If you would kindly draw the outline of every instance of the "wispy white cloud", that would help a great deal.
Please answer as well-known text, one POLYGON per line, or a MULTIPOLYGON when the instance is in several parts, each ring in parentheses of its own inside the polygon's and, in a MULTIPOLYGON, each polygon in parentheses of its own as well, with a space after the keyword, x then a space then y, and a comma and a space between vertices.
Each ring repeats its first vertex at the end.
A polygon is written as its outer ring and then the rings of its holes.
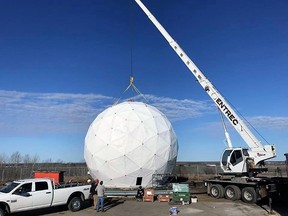
MULTIPOLYGON (((246 125, 252 132, 257 137, 265 142, 267 142, 262 138, 267 136, 262 132, 266 129, 271 132, 274 131, 287 133, 288 131, 288 117, 284 116, 273 117, 271 116, 256 116, 252 117, 248 117, 245 119, 246 125)), ((206 122, 203 123, 196 128, 192 128, 195 130, 199 130, 199 131, 211 134, 211 133, 224 135, 223 130, 224 130, 222 124, 220 121, 206 122)), ((230 134, 237 134, 236 130, 234 130, 231 124, 227 123, 228 121, 225 120, 227 129, 230 134)))
POLYGON ((288 117, 284 116, 280 117, 282 116, 275 117, 269 116, 254 116, 256 117, 252 117, 249 121, 254 126, 258 128, 267 128, 272 129, 283 130, 288 131, 288 117))
POLYGON ((215 107, 213 103, 209 101, 197 101, 190 99, 178 99, 163 97, 159 97, 151 95, 145 95, 145 97, 149 103, 149 104, 154 106, 162 112, 167 116, 169 120, 174 121, 182 120, 187 119, 193 118, 201 116, 206 113, 211 113, 216 111, 215 107))
MULTIPOLYGON (((6 91, 0 90, 0 135, 23 135, 55 133, 82 133, 86 131, 91 123, 97 115, 115 102, 115 98, 98 94, 80 94, 58 93, 32 93, 12 91, 6 91)), ((216 112, 214 104, 209 101, 196 101, 189 99, 177 99, 164 97, 160 97, 152 95, 145 95, 146 100, 144 102, 156 107, 166 115, 170 121, 177 121, 194 118, 216 112)), ((262 127, 272 127, 277 129, 288 128, 288 117, 270 117, 261 116, 252 118, 253 122, 262 127)), ((140 95, 133 99, 137 101, 141 101, 140 95)))
POLYGON ((91 94, 74 94, 52 93, 32 93, 9 91, 0 91, 0 118, 1 122, 0 127, 2 134, 8 134, 17 133, 21 134, 44 133, 82 132, 87 126, 96 116, 100 112, 104 109, 107 104, 111 104, 114 98, 101 95, 91 94))

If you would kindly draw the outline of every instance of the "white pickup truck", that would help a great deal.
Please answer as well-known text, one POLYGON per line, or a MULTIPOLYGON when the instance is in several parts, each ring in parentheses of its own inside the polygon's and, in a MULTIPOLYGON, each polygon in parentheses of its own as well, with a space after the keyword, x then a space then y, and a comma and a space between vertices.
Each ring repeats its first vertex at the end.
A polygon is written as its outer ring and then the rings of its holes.
POLYGON ((0 189, 0 216, 3 216, 11 213, 31 210, 61 205, 67 205, 69 209, 74 212, 79 210, 83 207, 83 202, 89 198, 90 185, 80 185, 73 183, 55 185, 51 179, 45 178, 36 178, 34 179, 27 179, 14 181, 1 188, 0 189))

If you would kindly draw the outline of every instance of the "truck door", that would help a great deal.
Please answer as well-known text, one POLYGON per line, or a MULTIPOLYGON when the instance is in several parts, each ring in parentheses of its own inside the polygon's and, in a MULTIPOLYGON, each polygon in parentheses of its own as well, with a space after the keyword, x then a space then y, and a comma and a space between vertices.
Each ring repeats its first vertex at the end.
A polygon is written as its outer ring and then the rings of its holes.
POLYGON ((238 148, 230 149, 232 148, 230 148, 225 150, 222 156, 221 164, 221 168, 222 168, 224 172, 229 173, 240 173, 247 172, 246 161, 248 154, 246 149, 238 148))
POLYGON ((242 152, 242 149, 235 149, 235 151, 234 149, 230 155, 230 161, 229 161, 231 166, 233 166, 234 173, 235 172, 242 173, 247 171, 247 167, 245 165, 245 160, 244 156, 242 152))
POLYGON ((38 181, 40 182, 35 182, 35 189, 33 192, 33 205, 35 209, 37 208, 48 207, 51 205, 52 199, 52 190, 51 183, 46 181, 38 181), (48 184, 49 183, 51 184, 48 184))
POLYGON ((11 209, 13 212, 18 211, 33 209, 33 198, 31 194, 32 188, 32 183, 25 183, 16 189, 12 194, 10 199, 10 203, 11 209))

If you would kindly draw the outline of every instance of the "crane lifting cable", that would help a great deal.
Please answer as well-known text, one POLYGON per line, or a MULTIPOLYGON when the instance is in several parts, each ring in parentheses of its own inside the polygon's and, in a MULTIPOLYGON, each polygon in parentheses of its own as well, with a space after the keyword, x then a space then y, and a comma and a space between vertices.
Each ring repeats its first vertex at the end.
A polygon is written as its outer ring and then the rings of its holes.
POLYGON ((118 99, 113 105, 119 104, 118 103, 122 98, 122 97, 128 90, 128 89, 132 88, 132 90, 133 90, 139 95, 144 98, 147 103, 147 99, 145 97, 135 85, 134 82, 134 78, 131 74, 130 78, 130 82, 126 89, 124 90, 120 98, 118 98, 118 99))
POLYGON ((134 22, 133 24, 134 18, 134 13, 133 8, 132 1, 129 2, 131 3, 130 5, 131 11, 130 16, 131 14, 130 21, 130 36, 131 34, 130 43, 130 78, 130 82, 129 84, 120 97, 113 105, 114 105, 118 104, 120 100, 121 100, 123 95, 131 88, 133 89, 131 90, 137 93, 135 94, 137 94, 144 98, 144 99, 147 103, 147 99, 145 97, 139 90, 135 85, 134 83, 133 68, 133 51, 134 33, 134 22))

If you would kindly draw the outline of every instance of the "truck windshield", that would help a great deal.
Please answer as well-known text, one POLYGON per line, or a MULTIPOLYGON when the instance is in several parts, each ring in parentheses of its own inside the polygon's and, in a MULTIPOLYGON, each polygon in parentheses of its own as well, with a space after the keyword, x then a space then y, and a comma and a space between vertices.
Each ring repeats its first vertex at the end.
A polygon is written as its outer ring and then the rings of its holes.
POLYGON ((13 182, 9 184, 1 188, 0 187, 0 192, 5 193, 9 193, 11 191, 21 183, 17 183, 13 182))

